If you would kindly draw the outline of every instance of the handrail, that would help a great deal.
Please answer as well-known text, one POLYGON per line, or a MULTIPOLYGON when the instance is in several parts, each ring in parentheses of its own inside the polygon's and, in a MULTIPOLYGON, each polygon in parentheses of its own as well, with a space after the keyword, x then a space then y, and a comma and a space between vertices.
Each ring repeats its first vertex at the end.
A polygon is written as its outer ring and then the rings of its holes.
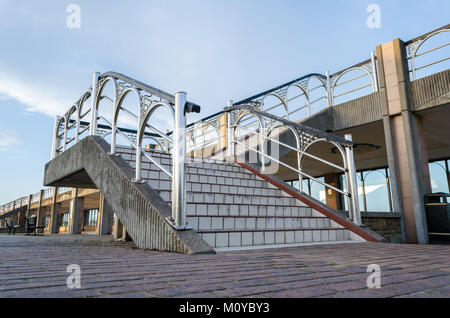
POLYGON ((172 179, 172 217, 167 220, 172 226, 178 230, 190 229, 186 222, 185 203, 185 186, 186 180, 184 179, 186 150, 186 121, 185 117, 187 113, 200 111, 200 106, 186 100, 186 92, 177 92, 173 95, 124 75, 116 72, 107 72, 102 74, 94 72, 92 85, 62 117, 56 117, 55 122, 52 147, 52 159, 72 145, 77 143, 89 127, 89 135, 98 135, 104 138, 111 136, 111 148, 109 154, 114 155, 116 147, 116 137, 121 136, 136 151, 135 174, 133 181, 138 183, 142 182, 141 172, 142 160, 146 158, 172 179), (168 151, 172 146, 172 173, 162 165, 143 149, 142 144, 144 138, 149 138, 168 151), (161 107, 167 109, 172 117, 174 124, 173 132, 166 134, 148 123, 155 110, 161 107), (102 99, 108 99, 112 104, 114 118, 110 121, 100 114, 99 107, 102 99), (136 125, 136 130, 118 127, 118 116, 123 113, 130 116, 136 125), (134 113, 122 105, 128 94, 136 94, 138 101, 138 111, 134 113), (104 89, 109 81, 114 87, 113 96, 103 95, 104 89), (83 111, 84 103, 90 98, 91 100, 90 111, 83 111), (89 113, 91 120, 88 122, 80 120, 89 113), (75 130, 73 137, 68 137, 68 133, 75 130), (98 123, 99 120, 107 124, 98 123), (145 130, 150 128, 151 132, 145 130))
POLYGON ((351 218, 355 224, 360 225, 361 221, 358 199, 358 192, 356 178, 356 172, 353 154, 354 144, 350 135, 346 135, 344 139, 271 114, 261 110, 257 106, 247 105, 232 105, 231 101, 224 110, 227 114, 228 122, 228 137, 227 157, 233 160, 250 160, 252 152, 259 155, 259 162, 249 162, 259 164, 263 174, 267 169, 266 161, 273 161, 298 174, 299 190, 303 192, 302 187, 303 177, 318 183, 347 197, 351 218), (343 172, 347 182, 347 191, 321 180, 303 171, 303 160, 305 156, 343 172), (335 146, 340 152, 343 163, 343 167, 312 154, 308 153, 310 147, 319 142, 328 142, 335 146), (283 146, 297 153, 297 167, 293 166, 282 161, 278 153, 273 154, 273 146, 283 146), (289 145, 279 140, 282 131, 273 137, 269 136, 276 128, 284 128, 295 136, 296 146, 289 145), (251 116, 256 118, 257 129, 251 129, 247 126, 240 125, 244 118, 251 116), (238 129, 246 130, 245 136, 237 136, 238 129), (272 145, 271 155, 266 152, 268 141, 272 145), (249 139, 253 137, 253 143, 249 139), (237 145, 242 147, 237 149, 237 145))
POLYGON ((226 112, 240 110, 249 110, 255 113, 270 119, 283 123, 283 124, 292 126, 302 131, 317 137, 330 139, 341 144, 345 146, 352 146, 355 144, 352 142, 339 137, 319 130, 299 123, 293 122, 277 116, 271 114, 257 109, 252 106, 248 105, 241 105, 243 106, 235 105, 237 106, 227 107, 224 109, 226 112))
POLYGON ((450 58, 449 56, 443 57, 418 67, 416 64, 416 58, 418 58, 439 50, 450 45, 450 42, 446 42, 438 45, 432 48, 419 53, 422 46, 430 39, 436 36, 445 32, 450 32, 450 24, 427 33, 412 40, 405 43, 407 50, 408 54, 407 58, 409 69, 409 73, 411 73, 411 80, 416 80, 417 76, 416 72, 418 71, 443 62, 449 60, 450 58))

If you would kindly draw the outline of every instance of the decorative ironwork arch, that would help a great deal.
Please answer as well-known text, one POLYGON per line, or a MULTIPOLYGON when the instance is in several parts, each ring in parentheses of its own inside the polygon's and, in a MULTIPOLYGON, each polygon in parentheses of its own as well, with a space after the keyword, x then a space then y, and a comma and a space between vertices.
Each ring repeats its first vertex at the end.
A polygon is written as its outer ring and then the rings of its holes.
MULTIPOLYGON (((418 42, 413 43, 413 48, 411 52, 411 68, 413 80, 417 79, 416 78, 416 70, 415 61, 416 57, 418 57, 417 53, 421 46, 431 38, 439 34, 446 32, 450 32, 450 28, 448 28, 444 29, 438 30, 430 34, 421 40, 417 41, 418 42)), ((442 45, 441 47, 448 45, 449 43, 442 45)))
MULTIPOLYGON (((289 113, 287 105, 285 101, 285 98, 283 98, 279 95, 276 93, 270 93, 263 96, 261 102, 263 106, 266 98, 271 96, 276 98, 280 101, 282 106, 284 107, 286 119, 290 118, 289 117, 289 113)), ((276 105, 276 106, 271 109, 273 109, 279 107, 279 105, 276 105)), ((268 110, 263 110, 266 111, 268 112, 268 110)))
MULTIPOLYGON (((306 105, 307 109, 308 107, 308 116, 311 116, 311 112, 309 96, 307 88, 306 89, 301 85, 298 83, 296 83, 289 85, 286 90, 286 93, 285 100, 288 110, 290 101, 288 99, 288 93, 291 88, 295 88, 299 89, 302 92, 306 99, 307 104, 306 105)), ((300 110, 299 108, 298 110, 292 111, 289 114, 289 115, 299 110, 300 110)), ((301 96, 300 94, 299 98, 301 96)))
POLYGON ((334 101, 335 96, 334 92, 337 85, 340 79, 346 74, 355 71, 362 71, 366 73, 370 78, 372 86, 372 91, 375 92, 376 90, 376 82, 374 76, 369 70, 365 68, 360 66, 355 66, 357 67, 352 67, 341 72, 333 81, 330 92, 331 92, 331 97, 334 101))

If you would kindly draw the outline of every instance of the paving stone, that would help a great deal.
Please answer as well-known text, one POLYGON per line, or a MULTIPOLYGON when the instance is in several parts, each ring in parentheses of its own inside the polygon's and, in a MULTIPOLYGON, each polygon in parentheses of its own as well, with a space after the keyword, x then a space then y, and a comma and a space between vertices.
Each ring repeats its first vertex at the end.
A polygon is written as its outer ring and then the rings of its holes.
POLYGON ((368 297, 408 297, 418 298, 423 297, 450 298, 450 245, 425 245, 358 243, 266 249, 218 253, 214 255, 188 255, 139 250, 135 249, 133 244, 113 242, 112 237, 70 236, 53 235, 42 237, 8 236, 0 235, 0 297, 10 298, 23 297, 56 297, 60 298, 85 297, 119 297, 124 298, 141 297, 253 297, 333 297, 337 298, 368 297), (78 264, 81 268, 81 289, 70 289, 65 285, 68 274, 65 269, 71 264, 78 264), (367 289, 366 280, 370 273, 366 272, 368 264, 379 264, 381 268, 381 289, 367 289))

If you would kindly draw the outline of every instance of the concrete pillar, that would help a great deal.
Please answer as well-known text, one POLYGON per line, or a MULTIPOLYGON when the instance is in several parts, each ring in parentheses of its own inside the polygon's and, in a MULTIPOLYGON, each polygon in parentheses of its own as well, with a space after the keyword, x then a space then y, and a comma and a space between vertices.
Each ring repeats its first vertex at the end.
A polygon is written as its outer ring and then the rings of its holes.
POLYGON ((26 225, 27 209, 26 207, 22 207, 19 213, 18 222, 17 224, 23 227, 27 226, 26 225))
POLYGON ((53 189, 52 204, 50 214, 49 228, 50 234, 53 234, 58 233, 58 212, 61 208, 61 204, 56 202, 57 200, 57 189, 59 188, 54 187, 53 189))
POLYGON ((112 223, 114 216, 114 214, 112 209, 105 199, 103 195, 100 193, 99 211, 98 222, 98 234, 101 235, 108 235, 112 233, 112 223))
POLYGON ((124 228, 122 224, 118 218, 117 215, 114 220, 115 223, 114 224, 115 231, 114 232, 114 239, 117 240, 121 239, 123 236, 124 228))
POLYGON ((78 188, 72 189, 71 197, 69 205, 69 234, 81 234, 83 227, 83 220, 84 202, 84 198, 78 198, 78 188))
MULTIPOLYGON (((325 193, 326 191, 326 204, 332 208, 336 210, 343 210, 342 207, 341 194, 331 189, 327 188, 326 187, 325 193)), ((331 173, 333 174, 328 174, 324 176, 325 182, 326 183, 335 187, 340 188, 340 183, 339 174, 335 173, 331 173)))
POLYGON ((117 217, 115 219, 115 225, 114 238, 115 240, 124 241, 131 241, 131 238, 123 225, 117 217))
POLYGON ((391 173, 391 182, 392 186, 394 211, 403 211, 403 221, 404 237, 407 243, 419 243, 424 244, 428 242, 428 235, 423 195, 431 190, 428 166, 428 160, 421 118, 413 112, 410 96, 410 87, 408 67, 406 57, 406 49, 404 44, 400 39, 396 39, 377 48, 380 80, 380 102, 382 109, 389 169, 391 173))
POLYGON ((40 190, 39 196, 38 207, 36 216, 37 218, 36 223, 37 221, 37 226, 43 226, 45 214, 44 209, 42 206, 42 202, 44 190, 40 190))
POLYGON ((32 194, 31 193, 28 197, 28 201, 26 209, 26 217, 30 217, 31 216, 30 213, 31 202, 32 198, 32 194))

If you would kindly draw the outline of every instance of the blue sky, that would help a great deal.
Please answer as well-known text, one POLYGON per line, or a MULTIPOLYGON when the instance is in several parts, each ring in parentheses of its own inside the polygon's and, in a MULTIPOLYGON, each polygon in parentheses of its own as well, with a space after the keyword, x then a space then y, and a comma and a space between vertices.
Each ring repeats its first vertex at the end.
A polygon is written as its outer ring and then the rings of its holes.
POLYGON ((332 73, 369 57, 376 46, 398 37, 405 41, 449 23, 450 1, 436 1, 390 0, 386 1, 362 0, 331 1, 273 0, 250 0, 108 1, 0 0, 0 180, 0 204, 39 190, 42 186, 44 164, 49 160, 54 115, 63 113, 90 84, 92 71, 117 71, 171 93, 181 89, 189 93, 187 98, 203 106, 201 116, 191 116, 192 121, 216 112, 224 107, 227 99, 239 100, 308 73, 328 70, 332 73), (381 29, 370 29, 366 26, 367 6, 373 3, 381 6, 381 29), (66 27, 67 6, 74 3, 81 7, 81 29, 70 29, 66 27))

